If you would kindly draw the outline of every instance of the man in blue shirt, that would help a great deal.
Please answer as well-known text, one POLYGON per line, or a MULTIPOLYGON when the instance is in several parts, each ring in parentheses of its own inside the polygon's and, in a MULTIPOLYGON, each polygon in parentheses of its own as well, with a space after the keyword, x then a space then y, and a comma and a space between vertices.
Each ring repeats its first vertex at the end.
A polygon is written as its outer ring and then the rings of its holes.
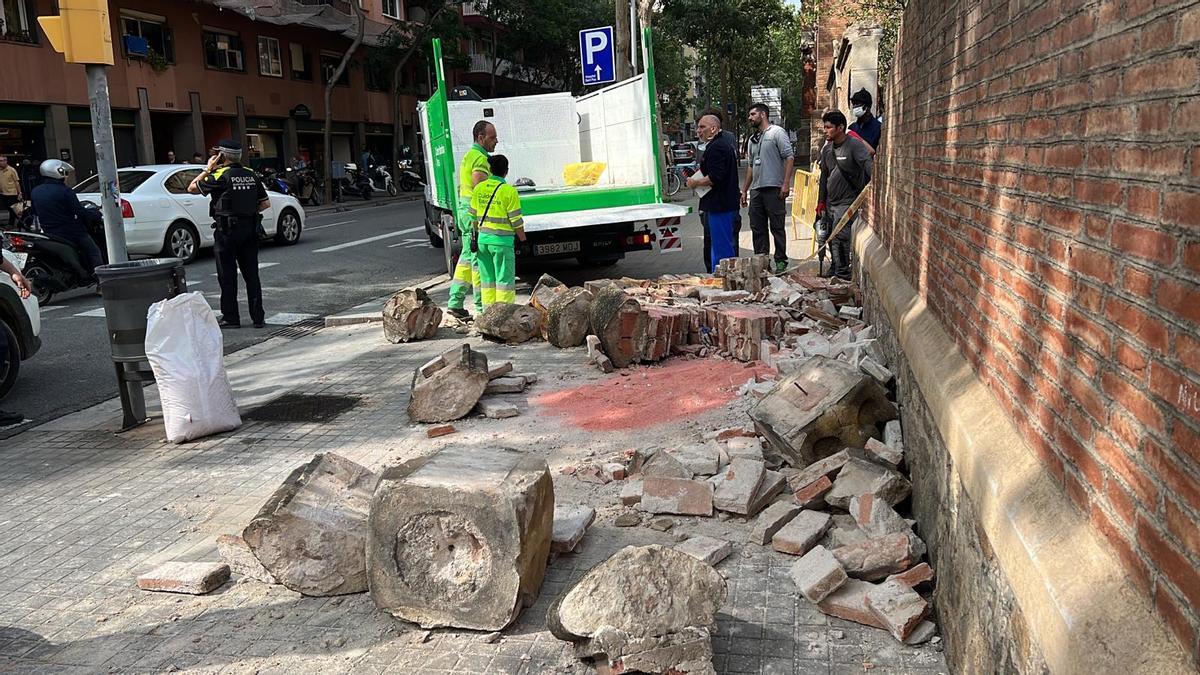
POLYGON ((55 159, 47 159, 40 164, 40 172, 46 179, 31 192, 31 200, 43 232, 65 239, 75 246, 86 258, 88 271, 92 272, 96 266, 103 264, 102 254, 87 229, 89 215, 71 188, 65 185, 65 180, 73 171, 73 167, 68 163, 55 159))
POLYGON ((864 88, 855 93, 849 100, 852 106, 851 117, 857 121, 849 125, 849 131, 854 132, 870 146, 872 154, 877 151, 881 138, 881 123, 873 114, 871 110, 873 100, 871 94, 864 88))

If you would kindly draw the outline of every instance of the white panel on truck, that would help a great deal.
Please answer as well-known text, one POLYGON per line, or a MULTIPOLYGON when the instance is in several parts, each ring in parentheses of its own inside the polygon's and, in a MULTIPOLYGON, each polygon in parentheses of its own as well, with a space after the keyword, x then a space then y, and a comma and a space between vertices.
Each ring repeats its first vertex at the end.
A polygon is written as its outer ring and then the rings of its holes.
POLYGON ((579 126, 575 100, 569 93, 549 94, 477 101, 452 101, 448 103, 452 134, 455 172, 455 180, 458 181, 457 168, 473 141, 472 130, 476 122, 485 119, 496 126, 499 142, 493 153, 506 155, 510 164, 509 182, 524 177, 532 179, 541 189, 564 186, 563 166, 580 161, 579 126))
POLYGON ((600 181, 601 186, 638 186, 655 184, 655 144, 650 137, 649 103, 645 75, 643 74, 581 97, 577 101, 580 120, 580 145, 582 161, 602 161, 608 166, 600 181))

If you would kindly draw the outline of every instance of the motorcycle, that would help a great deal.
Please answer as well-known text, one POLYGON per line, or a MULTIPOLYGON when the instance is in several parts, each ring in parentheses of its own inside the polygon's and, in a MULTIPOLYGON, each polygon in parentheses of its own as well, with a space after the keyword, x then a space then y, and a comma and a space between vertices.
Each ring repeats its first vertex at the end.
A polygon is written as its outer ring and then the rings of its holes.
MULTIPOLYGON (((24 257, 23 273, 28 280, 40 305, 47 305, 55 294, 79 288, 90 287, 96 283, 94 274, 87 270, 87 257, 70 242, 47 233, 28 231, 11 231, 3 233, 7 246, 20 260, 24 257)), ((88 214, 85 224, 89 234, 96 243, 107 262, 102 215, 99 206, 84 200, 83 205, 88 214)))
POLYGON ((309 168, 299 169, 287 168, 286 172, 288 181, 291 186, 291 192, 303 203, 314 206, 319 206, 323 197, 323 184, 313 169, 309 168))
POLYGON ((386 192, 390 196, 397 196, 397 188, 389 171, 382 165, 376 165, 370 171, 370 181, 373 189, 386 192))
POLYGON ((268 190, 283 194, 291 194, 291 186, 279 176, 277 171, 271 167, 264 167, 261 171, 261 177, 265 187, 268 190))
POLYGON ((353 163, 345 163, 344 172, 340 178, 335 178, 332 185, 334 201, 341 201, 343 195, 347 194, 360 197, 365 200, 370 200, 373 189, 370 179, 353 163))
POLYGON ((420 175, 413 168, 413 162, 410 160, 399 160, 398 165, 400 176, 399 186, 401 190, 408 192, 420 190, 424 188, 425 184, 420 175))

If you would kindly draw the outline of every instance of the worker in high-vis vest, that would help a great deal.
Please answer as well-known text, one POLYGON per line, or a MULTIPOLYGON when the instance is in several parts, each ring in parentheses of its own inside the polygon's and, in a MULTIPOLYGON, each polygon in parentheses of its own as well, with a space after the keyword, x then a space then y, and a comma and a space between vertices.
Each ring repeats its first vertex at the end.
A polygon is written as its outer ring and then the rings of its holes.
POLYGON ((484 308, 498 302, 514 303, 516 299, 515 275, 516 271, 515 240, 525 241, 524 223, 519 197, 516 189, 505 181, 509 169, 508 160, 504 155, 495 155, 489 158, 491 176, 475 187, 469 211, 474 220, 475 248, 484 308))
POLYGON ((464 308, 465 298, 469 291, 473 294, 476 313, 483 313, 482 294, 480 290, 480 272, 476 264, 476 257, 469 244, 472 222, 469 212, 473 191, 476 186, 489 178, 491 172, 488 161, 489 153, 494 150, 498 142, 495 125, 481 119, 473 127, 473 144, 464 157, 459 170, 459 190, 456 214, 456 225, 463 245, 451 283, 448 311, 451 315, 461 320, 470 320, 470 315, 464 308))

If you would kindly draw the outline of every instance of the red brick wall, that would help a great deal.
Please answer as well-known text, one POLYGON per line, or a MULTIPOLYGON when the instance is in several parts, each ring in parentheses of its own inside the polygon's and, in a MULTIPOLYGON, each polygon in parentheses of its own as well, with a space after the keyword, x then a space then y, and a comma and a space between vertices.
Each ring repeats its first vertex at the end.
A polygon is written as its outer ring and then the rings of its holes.
POLYGON ((1170 628, 1196 659, 1200 623, 1200 179, 1200 7, 1192 0, 923 0, 909 4, 892 79, 874 198, 875 228, 916 287, 1055 477, 1111 544, 1136 584, 1152 601, 1170 628))

